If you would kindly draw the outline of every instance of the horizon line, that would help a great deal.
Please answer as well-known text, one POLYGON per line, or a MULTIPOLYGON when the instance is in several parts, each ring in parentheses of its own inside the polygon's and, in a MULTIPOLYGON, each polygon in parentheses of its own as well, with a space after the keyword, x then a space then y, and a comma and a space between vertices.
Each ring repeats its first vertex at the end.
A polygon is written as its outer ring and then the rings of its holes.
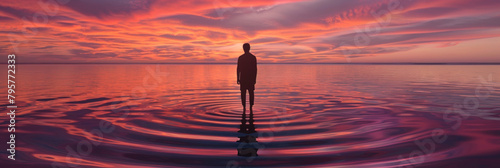
MULTIPOLYGON (((500 61, 499 63, 441 63, 437 62, 435 63, 257 63, 260 64, 315 64, 334 65, 500 65, 500 61)), ((145 63, 105 63, 101 62, 91 63, 22 63, 16 62, 16 64, 237 64, 235 63, 227 63, 221 62, 217 63, 203 63, 199 62, 193 63, 145 63)))

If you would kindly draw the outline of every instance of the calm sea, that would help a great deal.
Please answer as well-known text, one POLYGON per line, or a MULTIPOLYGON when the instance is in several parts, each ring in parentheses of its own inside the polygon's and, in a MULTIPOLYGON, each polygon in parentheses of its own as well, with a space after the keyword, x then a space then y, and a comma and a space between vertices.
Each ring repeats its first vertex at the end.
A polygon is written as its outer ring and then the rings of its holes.
MULTIPOLYGON (((236 65, 124 64, 118 65, 90 64, 54 65, 18 64, 16 72, 16 97, 18 108, 16 119, 16 162, 7 159, 7 115, 2 115, 0 134, 3 145, 0 161, 3 167, 69 167, 73 166, 86 167, 336 167, 394 167, 410 165, 428 167, 496 167, 500 162, 500 66, 496 65, 326 65, 304 64, 260 64, 258 68, 254 114, 250 121, 248 112, 243 120, 239 88, 236 82, 236 65)), ((4 93, 8 92, 5 86, 0 89, 4 93)), ((7 112, 6 107, 1 106, 3 113, 7 112)), ((1 73, 6 76, 6 67, 1 73)))

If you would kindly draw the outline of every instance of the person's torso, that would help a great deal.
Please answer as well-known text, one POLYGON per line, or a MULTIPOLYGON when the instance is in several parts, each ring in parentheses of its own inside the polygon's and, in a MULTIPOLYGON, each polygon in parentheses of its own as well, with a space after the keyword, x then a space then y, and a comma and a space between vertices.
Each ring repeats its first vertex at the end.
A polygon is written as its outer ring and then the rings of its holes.
POLYGON ((256 58, 253 54, 249 53, 245 53, 239 57, 238 65, 240 70, 240 81, 243 82, 247 82, 251 83, 255 81, 256 71, 256 58))

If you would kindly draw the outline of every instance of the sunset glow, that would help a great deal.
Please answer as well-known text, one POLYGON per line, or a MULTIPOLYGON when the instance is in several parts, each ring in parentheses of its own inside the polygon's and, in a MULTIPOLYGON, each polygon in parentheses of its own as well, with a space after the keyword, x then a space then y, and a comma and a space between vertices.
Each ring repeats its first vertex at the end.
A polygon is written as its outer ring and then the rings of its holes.
POLYGON ((381 62, 398 63, 406 62, 417 63, 446 62, 457 63, 500 63, 498 44, 500 40, 500 1, 496 0, 347 0, 343 1, 329 0, 259 0, 253 1, 231 0, 207 0, 203 1, 185 0, 173 1, 143 0, 5 0, 0 5, 0 51, 5 54, 15 53, 20 56, 18 62, 23 63, 234 63, 243 52, 240 45, 248 41, 260 63, 377 63, 381 62))

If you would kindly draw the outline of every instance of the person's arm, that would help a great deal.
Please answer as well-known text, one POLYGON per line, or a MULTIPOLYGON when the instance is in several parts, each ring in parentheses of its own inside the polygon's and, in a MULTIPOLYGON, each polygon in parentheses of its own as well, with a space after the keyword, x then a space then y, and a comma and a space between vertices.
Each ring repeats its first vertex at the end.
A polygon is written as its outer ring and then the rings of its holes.
POLYGON ((255 62, 254 71, 255 75, 254 84, 256 84, 257 72, 257 60, 255 57, 255 62))
POLYGON ((237 84, 240 84, 240 58, 238 58, 237 67, 237 84))

